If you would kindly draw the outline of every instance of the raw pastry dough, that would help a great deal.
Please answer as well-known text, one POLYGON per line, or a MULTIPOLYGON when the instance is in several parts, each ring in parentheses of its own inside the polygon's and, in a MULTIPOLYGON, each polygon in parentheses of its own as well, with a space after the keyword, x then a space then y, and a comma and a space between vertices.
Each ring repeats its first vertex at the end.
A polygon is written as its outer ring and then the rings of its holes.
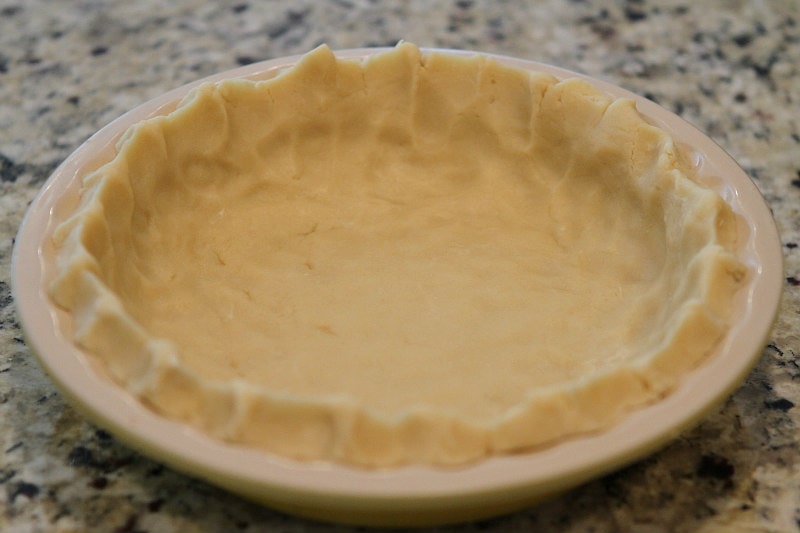
POLYGON ((267 81, 230 80, 197 88, 172 113, 136 124, 119 143, 117 158, 85 178, 81 204, 57 230, 58 274, 50 293, 74 317, 76 343, 103 361, 113 377, 157 411, 220 438, 303 460, 323 459, 370 467, 415 463, 452 465, 519 451, 608 427, 627 411, 662 397, 708 354, 726 330, 730 301, 746 270, 735 257, 736 221, 731 209, 716 193, 695 182, 668 134, 644 121, 629 100, 613 100, 580 79, 563 80, 504 66, 487 57, 422 52, 408 43, 364 60, 338 60, 326 46, 313 51, 292 68, 267 81))

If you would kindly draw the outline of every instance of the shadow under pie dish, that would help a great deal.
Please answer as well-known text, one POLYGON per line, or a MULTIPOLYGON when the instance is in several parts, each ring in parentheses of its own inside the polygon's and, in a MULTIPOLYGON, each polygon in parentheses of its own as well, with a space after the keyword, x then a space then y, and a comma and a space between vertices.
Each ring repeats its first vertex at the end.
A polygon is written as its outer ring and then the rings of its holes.
POLYGON ((698 165, 664 129, 641 117, 631 99, 618 99, 577 78, 563 79, 487 56, 428 51, 404 44, 360 58, 338 58, 323 46, 265 81, 232 79, 196 86, 174 111, 136 123, 119 141, 114 159, 84 177, 78 206, 64 207, 52 233, 56 266, 48 287, 53 300, 69 313, 74 342, 102 363, 109 375, 152 409, 224 441, 255 447, 294 459, 370 467, 423 465, 467 467, 488 457, 524 454, 617 426, 627 413, 660 402, 724 342, 756 275, 744 250, 754 238, 720 189, 701 182, 698 165))

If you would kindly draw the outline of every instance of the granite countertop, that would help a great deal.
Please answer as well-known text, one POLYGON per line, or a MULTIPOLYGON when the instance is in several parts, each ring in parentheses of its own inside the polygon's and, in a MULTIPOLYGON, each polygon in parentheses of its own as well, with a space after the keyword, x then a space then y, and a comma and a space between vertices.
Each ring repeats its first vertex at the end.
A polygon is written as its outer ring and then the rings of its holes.
POLYGON ((10 262, 14 236, 27 206, 53 169, 92 133, 127 110, 167 90, 209 74, 259 60, 305 52, 323 42, 335 49, 394 44, 402 38, 420 45, 488 51, 555 64, 618 84, 656 101, 699 127, 732 154, 760 188, 777 220, 785 251, 785 295, 775 328, 754 371, 723 407, 655 455, 533 508, 478 523, 442 528, 436 531, 648 531, 800 531, 800 362, 800 105, 800 5, 795 0, 733 1, 643 0, 623 2, 572 0, 474 2, 470 0, 393 2, 358 0, 315 2, 301 0, 201 2, 197 0, 84 1, 0 0, 0 439, 0 530, 8 532, 57 531, 151 532, 206 531, 346 531, 350 528, 309 522, 254 505, 203 482, 186 477, 118 443, 111 434, 91 424, 71 408, 42 371, 23 341, 10 291, 10 262))

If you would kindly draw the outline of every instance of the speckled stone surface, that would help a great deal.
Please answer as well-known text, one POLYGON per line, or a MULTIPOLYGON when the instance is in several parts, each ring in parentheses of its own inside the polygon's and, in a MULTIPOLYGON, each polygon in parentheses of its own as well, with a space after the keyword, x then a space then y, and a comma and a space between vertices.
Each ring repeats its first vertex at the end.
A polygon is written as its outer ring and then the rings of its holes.
POLYGON ((247 502, 214 487, 175 472, 116 442, 112 435, 92 425, 69 407, 36 363, 22 340, 10 291, 9 272, 13 239, 27 205, 56 165, 92 133, 127 110, 167 90, 209 74, 254 61, 304 52, 323 42, 337 48, 395 44, 400 38, 425 46, 481 50, 532 59, 584 72, 643 94, 688 119, 729 151, 749 173, 772 207, 782 235, 785 257, 785 295, 775 328, 757 366, 743 385, 720 410, 652 457, 534 508, 477 523, 435 529, 454 532, 591 531, 800 531, 800 347, 800 4, 794 0, 628 1, 434 1, 390 2, 343 0, 333 2, 237 0, 205 3, 200 1, 0 0, 0 530, 6 532, 63 531, 144 532, 215 531, 342 532, 350 528, 303 521, 247 502))

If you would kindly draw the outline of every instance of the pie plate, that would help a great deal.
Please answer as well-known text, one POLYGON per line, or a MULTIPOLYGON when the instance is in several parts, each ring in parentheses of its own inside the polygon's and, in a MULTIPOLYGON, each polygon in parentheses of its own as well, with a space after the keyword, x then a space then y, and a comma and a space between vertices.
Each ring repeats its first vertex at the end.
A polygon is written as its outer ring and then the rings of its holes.
MULTIPOLYGON (((569 489, 655 451, 718 407, 741 383, 759 357, 777 312, 782 288, 782 255, 779 237, 769 209, 753 182, 726 152, 690 124, 651 101, 610 84, 555 67, 525 60, 492 55, 498 62, 518 68, 548 73, 558 78, 582 77, 611 96, 633 99, 644 118, 668 132, 692 156, 701 180, 720 194, 740 216, 743 232, 747 237, 738 250, 739 257, 751 270, 746 286, 736 296, 732 327, 704 364, 685 377, 676 390, 658 402, 635 411, 606 431, 569 439, 552 446, 518 454, 494 457, 459 469, 416 466, 369 470, 322 462, 297 462, 243 446, 224 443, 151 411, 108 377, 99 363, 72 344, 70 317, 51 302, 46 293, 55 271, 52 232, 76 205, 82 177, 114 157, 116 141, 131 125, 148 118, 169 113, 186 94, 200 83, 235 78, 268 79, 299 61, 300 55, 257 63, 211 76, 167 93, 128 112, 93 135, 58 167, 31 204, 17 236, 12 268, 14 298, 29 347, 57 386, 86 416, 130 446, 185 473, 206 480, 252 500, 293 514, 342 523, 388 526, 430 525, 470 520, 510 512, 569 489)), ((359 49, 336 52, 339 58, 363 58, 386 49, 359 49)), ((472 52, 438 50, 445 53, 467 55, 472 52)))

